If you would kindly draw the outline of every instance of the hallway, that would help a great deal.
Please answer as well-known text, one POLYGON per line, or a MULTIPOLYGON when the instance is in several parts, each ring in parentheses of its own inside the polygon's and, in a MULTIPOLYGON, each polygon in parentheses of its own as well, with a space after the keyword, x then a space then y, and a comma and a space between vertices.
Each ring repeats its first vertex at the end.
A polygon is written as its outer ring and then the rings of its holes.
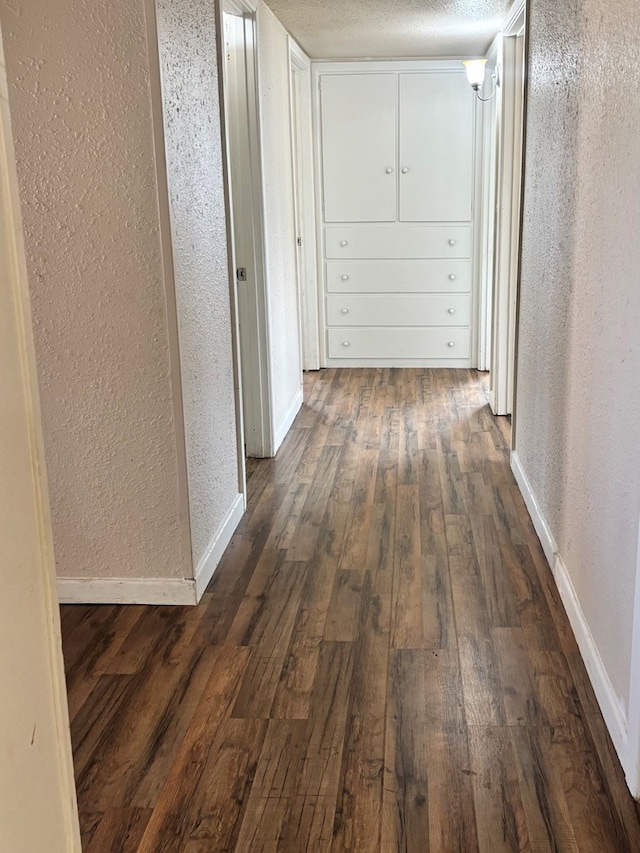
POLYGON ((555 587, 511 471, 505 425, 490 415, 480 373, 467 370, 331 369, 305 375, 305 404, 276 458, 248 462, 249 508, 199 607, 67 606, 61 610, 83 848, 89 853, 162 853, 376 851, 495 853, 524 850, 620 853, 640 850, 640 821, 606 731, 555 587))

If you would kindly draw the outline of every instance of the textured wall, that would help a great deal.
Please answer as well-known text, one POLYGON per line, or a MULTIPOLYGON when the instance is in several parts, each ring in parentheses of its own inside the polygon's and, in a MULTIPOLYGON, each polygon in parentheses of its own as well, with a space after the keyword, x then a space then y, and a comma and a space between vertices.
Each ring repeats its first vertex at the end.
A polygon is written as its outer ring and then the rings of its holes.
POLYGON ((270 356, 273 422, 277 432, 302 386, 302 369, 300 356, 294 210, 289 101, 289 52, 286 32, 264 3, 258 5, 258 41, 260 106, 265 222, 265 251, 270 333, 270 356))
POLYGON ((628 700, 633 597, 640 502, 640 466, 637 459, 640 416, 640 137, 640 104, 636 87, 640 68, 640 14, 636 0, 605 4, 595 0, 559 4, 551 0, 531 0, 530 75, 517 406, 516 449, 565 562, 599 652, 625 712, 628 700))
POLYGON ((57 563, 61 576, 191 576, 184 559, 185 526, 180 524, 178 474, 158 221, 143 0, 55 0, 36 0, 21 4, 0 0, 29 272, 57 563))
POLYGON ((193 556, 196 566, 238 494, 238 469, 227 247, 218 92, 215 4, 206 0, 157 0, 157 20, 161 62, 166 151, 183 390, 193 556))

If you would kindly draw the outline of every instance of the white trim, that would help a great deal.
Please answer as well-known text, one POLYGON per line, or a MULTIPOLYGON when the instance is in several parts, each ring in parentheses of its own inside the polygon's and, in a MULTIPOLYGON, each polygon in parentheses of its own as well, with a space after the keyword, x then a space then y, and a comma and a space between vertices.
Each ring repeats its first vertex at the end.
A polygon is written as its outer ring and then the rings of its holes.
POLYGON ((229 203, 228 218, 231 286, 235 333, 241 350, 245 353, 245 363, 239 358, 238 382, 241 392, 242 405, 237 405, 237 415, 242 418, 243 439, 240 453, 259 457, 270 456, 273 441, 271 380, 269 367, 270 337, 268 283, 266 276, 262 146, 258 63, 257 4, 247 0, 225 0, 219 5, 218 26, 220 37, 224 161, 226 194, 229 203), (247 266, 254 265, 249 288, 243 291, 247 316, 242 327, 239 321, 240 303, 236 278, 236 236, 234 232, 234 211, 231 152, 230 136, 235 125, 228 111, 229 87, 225 58, 225 13, 241 17, 244 23, 244 90, 246 94, 246 115, 248 123, 248 168, 239 169, 239 175, 247 182, 235 192, 247 205, 241 221, 247 225, 244 239, 246 244, 247 266))
POLYGON ((257 11, 258 4, 257 0, 224 0, 223 7, 224 7, 223 11, 240 16, 247 14, 251 15, 257 11))
POLYGON ((159 605, 195 605, 197 601, 195 580, 174 578, 58 578, 57 583, 60 604, 136 604, 159 605))
MULTIPOLYGON (((498 151, 497 126, 497 97, 493 97, 484 103, 477 100, 477 108, 481 116, 478 148, 481 153, 480 168, 481 193, 474 220, 476 224, 474 229, 479 247, 478 291, 479 295, 477 315, 478 331, 478 370, 490 370, 491 359, 493 287, 495 212, 497 185, 497 155, 498 151)), ((497 73, 500 42, 502 37, 498 35, 487 52, 488 64, 491 71, 497 73)), ((489 403, 493 412, 495 394, 489 403)))
POLYGON ((0 617, 3 621, 2 687, 11 710, 3 717, 2 741, 3 767, 13 795, 3 803, 2 835, 5 849, 33 849, 34 837, 25 830, 37 804, 42 830, 48 837, 47 849, 80 853, 81 844, 72 757, 68 705, 61 640, 60 613, 56 592, 54 553, 28 279, 1 29, 0 27, 0 281, 0 315, 2 319, 2 368, 0 372, 0 391, 7 416, 2 416, 0 462, 3 472, 0 500, 2 516, 1 537, 11 536, 0 617), (32 720, 38 725, 38 743, 34 724, 30 748, 21 737, 32 720))
POLYGON ((611 682, 584 614, 567 569, 560 556, 556 554, 555 563, 552 567, 552 572, 594 691, 614 746, 623 764, 627 753, 628 735, 626 721, 614 688, 611 682))
MULTIPOLYGON (((516 452, 511 452, 511 467, 544 551, 575 637, 601 711, 613 743, 625 771, 628 784, 633 795, 637 796, 639 792, 637 773, 637 753, 631 754, 630 746, 637 744, 637 736, 629 738, 627 721, 615 690, 610 680, 576 593, 568 571, 558 551, 557 545, 516 452)), ((640 607, 640 594, 636 589, 636 605, 640 607)), ((636 686, 640 686, 638 678, 636 686)))
POLYGON ((558 551, 556 543, 539 506, 535 494, 522 466, 517 452, 513 451, 510 458, 511 462, 511 468, 520 491, 523 497, 528 511, 548 562, 553 571, 554 564, 558 551))
POLYGON ((296 394, 282 421, 275 431, 275 436, 274 455, 282 443, 293 423, 303 403, 303 391, 301 388, 296 394))
POLYGON ((57 582, 59 602, 63 604, 134 604, 157 605, 194 605, 198 603, 208 584, 245 511, 245 496, 238 493, 195 570, 195 578, 106 578, 88 577, 76 578, 58 577, 57 582))
POLYGON ((314 60, 311 67, 312 128, 313 140, 313 165, 314 179, 316 252, 315 256, 316 270, 316 305, 319 341, 319 367, 327 367, 326 324, 326 318, 324 294, 325 290, 325 272, 324 253, 323 168, 321 136, 321 110, 320 77, 330 65, 318 65, 314 60))
POLYGON ((512 414, 513 404, 516 329, 515 325, 518 284, 520 213, 522 199, 523 125, 524 89, 525 85, 522 49, 523 42, 516 35, 501 35, 498 40, 498 55, 497 66, 499 83, 496 89, 496 118, 498 137, 498 164, 496 178, 495 228, 495 251, 493 261, 493 291, 490 381, 494 402, 493 413, 497 415, 512 414))
POLYGON ((640 799, 640 528, 638 538, 637 563, 634 602, 629 698, 627 760, 623 762, 627 783, 632 794, 636 799, 640 799))
POLYGON ((525 24, 526 14, 526 0, 515 0, 511 7, 504 20, 502 30, 503 34, 508 37, 512 36, 516 36, 520 34, 525 24))
POLYGON ((303 50, 300 46, 290 34, 287 35, 288 40, 291 64, 298 70, 310 71, 311 67, 311 59, 303 50))
POLYGON ((301 239, 301 245, 297 247, 296 255, 298 274, 298 304, 300 323, 301 351, 301 362, 304 370, 316 370, 320 368, 320 328, 318 316, 318 280, 316 250, 316 217, 314 167, 314 136, 312 115, 311 76, 311 61, 292 38, 288 36, 290 64, 290 97, 294 192, 297 237, 301 239))
POLYGON ((244 514, 245 508, 245 498, 244 494, 238 494, 234 500, 228 512, 210 542, 204 554, 198 563, 195 572, 195 588, 196 598, 199 602, 211 579, 234 533, 244 514))
MULTIPOLYGON (((413 71, 422 73, 448 71, 456 72, 463 75, 467 73, 462 64, 463 57, 455 59, 423 59, 376 60, 366 59, 342 60, 341 61, 312 59, 312 67, 317 69, 316 73, 321 75, 334 74, 363 73, 364 68, 369 73, 382 72, 380 73, 398 72, 409 73, 413 71)), ((464 59, 475 58, 465 56, 464 59)))

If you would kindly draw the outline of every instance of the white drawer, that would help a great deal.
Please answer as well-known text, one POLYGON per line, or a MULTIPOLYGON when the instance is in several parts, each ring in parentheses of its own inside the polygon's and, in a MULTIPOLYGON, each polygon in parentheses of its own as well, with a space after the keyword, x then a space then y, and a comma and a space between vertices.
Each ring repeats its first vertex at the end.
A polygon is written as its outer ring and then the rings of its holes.
POLYGON ((471 226, 448 225, 428 226, 420 226, 396 224, 364 225, 352 225, 326 226, 325 231, 326 258, 346 258, 377 259, 390 258, 469 258, 471 254, 471 226))
POLYGON ((467 260, 411 260, 395 259, 393 260, 332 260, 326 262, 326 286, 328 292, 372 293, 431 292, 471 292, 471 262, 467 260))
POLYGON ((395 294, 391 295, 373 294, 329 294, 327 298, 327 325, 335 326, 469 326, 471 299, 469 294, 395 294))
POLYGON ((328 328, 328 358, 349 360, 360 359, 468 359, 470 355, 470 330, 466 328, 328 328))

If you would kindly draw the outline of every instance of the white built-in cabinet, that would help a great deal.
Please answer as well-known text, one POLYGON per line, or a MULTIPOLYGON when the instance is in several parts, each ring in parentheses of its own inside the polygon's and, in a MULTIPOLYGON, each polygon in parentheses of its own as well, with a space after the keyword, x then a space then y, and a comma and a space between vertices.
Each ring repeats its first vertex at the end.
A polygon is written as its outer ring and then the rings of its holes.
POLYGON ((325 364, 337 366, 380 365, 471 366, 472 360, 474 98, 460 63, 427 62, 323 63, 316 66, 319 173, 318 181, 322 218, 321 228, 325 364))

